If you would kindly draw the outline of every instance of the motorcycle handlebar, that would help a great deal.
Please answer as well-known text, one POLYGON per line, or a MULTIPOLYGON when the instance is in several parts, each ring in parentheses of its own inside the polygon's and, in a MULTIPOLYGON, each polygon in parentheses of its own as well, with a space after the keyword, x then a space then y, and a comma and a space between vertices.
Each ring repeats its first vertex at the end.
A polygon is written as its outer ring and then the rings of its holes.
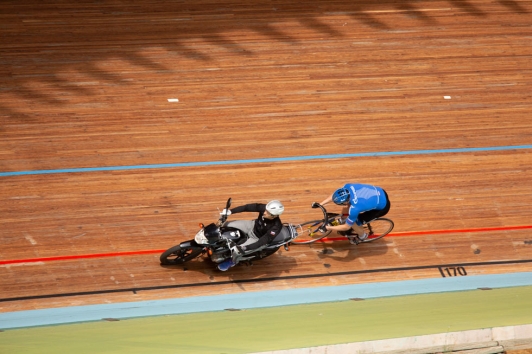
MULTIPOLYGON (((228 215, 221 215, 219 220, 220 224, 220 225, 224 223, 225 223, 226 219, 227 221, 228 215)), ((231 205, 232 198, 228 198, 228 201, 227 199, 225 210, 229 210, 231 205)))

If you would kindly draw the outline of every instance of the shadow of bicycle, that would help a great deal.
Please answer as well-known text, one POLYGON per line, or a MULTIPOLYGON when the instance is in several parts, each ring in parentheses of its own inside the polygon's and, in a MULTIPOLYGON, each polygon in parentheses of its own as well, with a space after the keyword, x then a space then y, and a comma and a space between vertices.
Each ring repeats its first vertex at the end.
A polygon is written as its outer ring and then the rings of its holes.
POLYGON ((381 256, 387 254, 389 250, 388 243, 385 238, 368 243, 363 243, 356 245, 351 244, 347 239, 343 240, 336 240, 332 242, 315 243, 311 245, 311 248, 316 250, 318 257, 323 260, 332 260, 340 262, 350 262, 360 258, 367 258, 381 256))

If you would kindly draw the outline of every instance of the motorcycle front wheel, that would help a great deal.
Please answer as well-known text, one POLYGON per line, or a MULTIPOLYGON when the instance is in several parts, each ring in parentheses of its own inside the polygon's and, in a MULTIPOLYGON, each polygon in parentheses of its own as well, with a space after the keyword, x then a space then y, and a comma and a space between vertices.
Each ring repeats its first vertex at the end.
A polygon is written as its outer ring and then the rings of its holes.
POLYGON ((191 260, 195 258, 201 254, 203 249, 202 247, 197 247, 191 246, 181 247, 181 244, 176 246, 172 247, 161 254, 160 259, 160 263, 163 265, 169 265, 182 264, 191 260))

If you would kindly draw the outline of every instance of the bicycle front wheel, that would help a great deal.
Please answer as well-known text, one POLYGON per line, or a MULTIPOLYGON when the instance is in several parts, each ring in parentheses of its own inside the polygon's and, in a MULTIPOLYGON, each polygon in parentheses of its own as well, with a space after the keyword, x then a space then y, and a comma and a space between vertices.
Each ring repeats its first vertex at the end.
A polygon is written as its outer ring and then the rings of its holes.
POLYGON ((332 231, 328 230, 324 232, 319 231, 319 227, 323 224, 324 220, 320 219, 321 220, 316 220, 305 222, 301 224, 297 228, 298 238, 291 243, 298 244, 310 244, 315 242, 329 235, 332 231))
POLYGON ((364 226, 369 235, 367 239, 361 242, 371 242, 382 238, 391 232, 394 226, 394 224, 392 220, 385 218, 378 218, 372 221, 371 221, 364 226))

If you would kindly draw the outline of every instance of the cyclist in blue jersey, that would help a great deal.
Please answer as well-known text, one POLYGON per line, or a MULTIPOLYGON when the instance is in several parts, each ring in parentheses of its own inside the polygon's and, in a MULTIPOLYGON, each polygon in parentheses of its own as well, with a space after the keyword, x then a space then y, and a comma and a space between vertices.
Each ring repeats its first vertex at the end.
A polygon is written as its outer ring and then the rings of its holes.
POLYGON ((338 189, 334 193, 323 201, 320 205, 325 205, 331 202, 343 206, 342 213, 342 221, 346 221, 336 226, 326 225, 327 230, 331 230, 336 231, 340 234, 346 236, 352 244, 357 244, 357 236, 360 241, 365 240, 368 236, 362 227, 363 223, 368 222, 376 218, 386 215, 390 209, 390 201, 386 192, 381 187, 365 184, 349 183, 338 189))

